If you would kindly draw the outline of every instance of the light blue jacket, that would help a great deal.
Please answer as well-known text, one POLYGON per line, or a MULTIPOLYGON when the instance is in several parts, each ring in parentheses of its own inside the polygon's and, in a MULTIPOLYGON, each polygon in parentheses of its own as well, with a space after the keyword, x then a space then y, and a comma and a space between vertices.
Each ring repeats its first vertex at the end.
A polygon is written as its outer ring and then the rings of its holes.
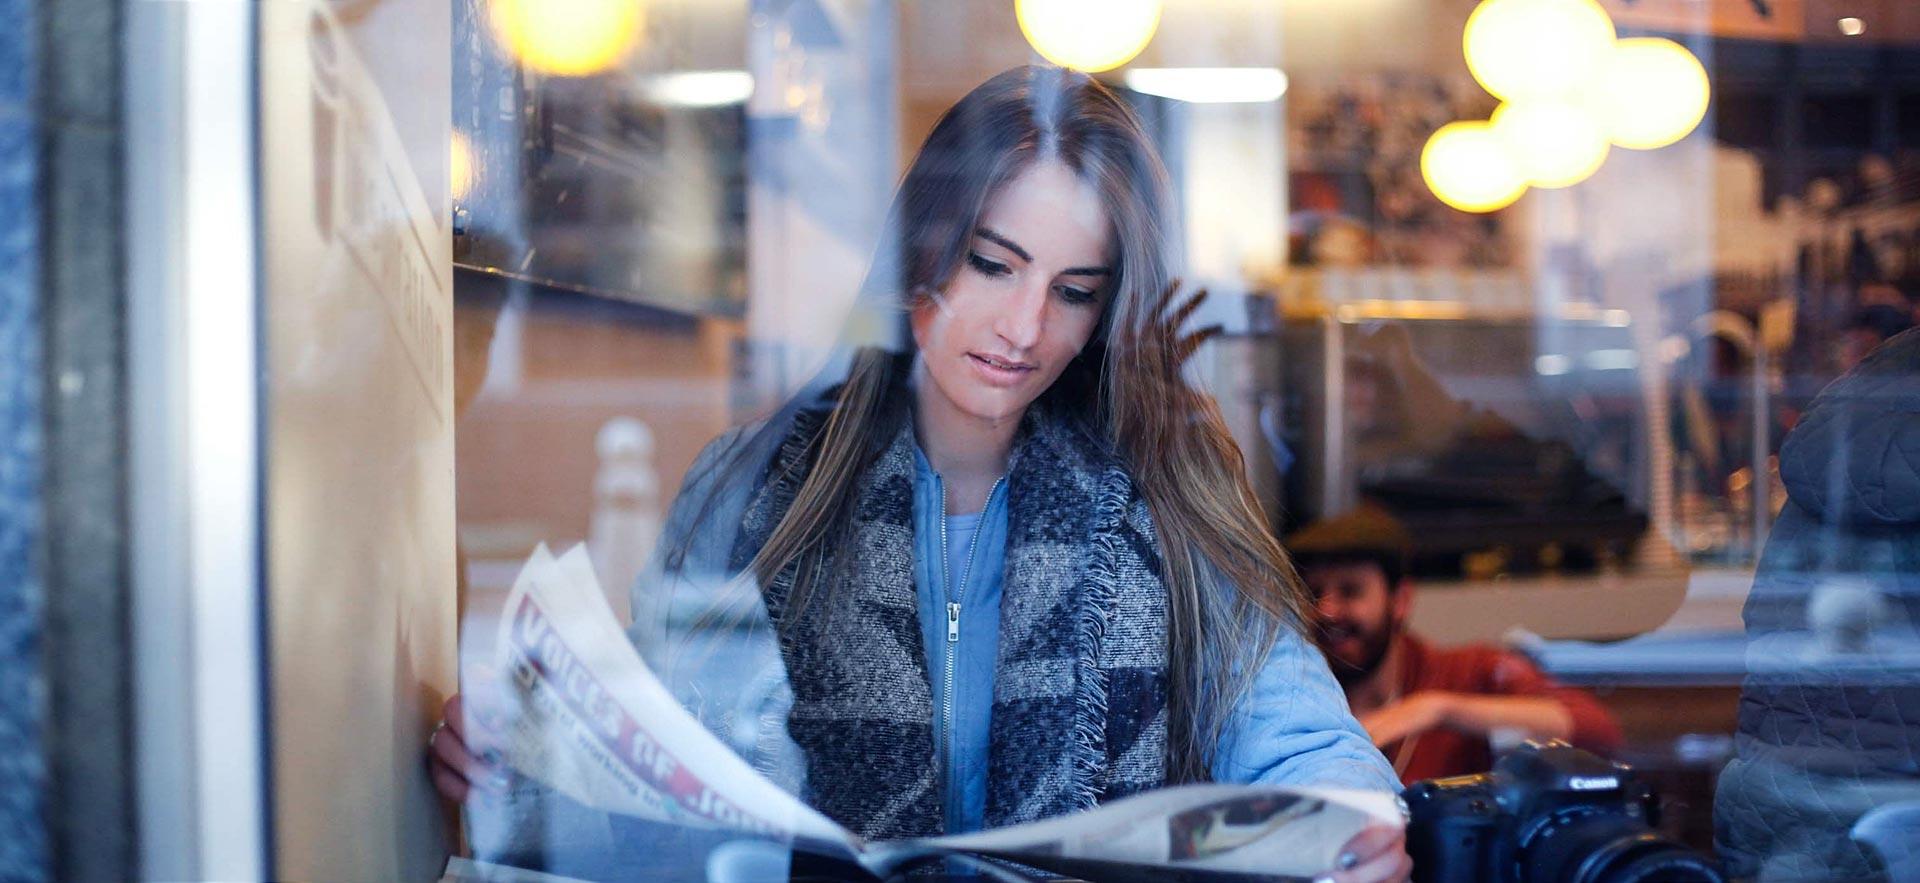
MULTIPOLYGON (((935 720, 936 746, 945 769, 946 819, 949 834, 977 830, 984 820, 990 721, 1009 507, 1004 484, 994 486, 969 549, 949 548, 943 483, 916 446, 914 499, 915 575, 921 622, 936 715, 946 708, 948 684, 952 690, 952 721, 935 720), (959 603, 957 630, 948 621, 949 604, 959 603), (953 678, 946 677, 949 657, 953 665, 953 678)), ((1321 654, 1290 628, 1284 632, 1256 676, 1251 692, 1232 716, 1210 771, 1219 782, 1330 786, 1398 792, 1398 778, 1351 713, 1321 654)))

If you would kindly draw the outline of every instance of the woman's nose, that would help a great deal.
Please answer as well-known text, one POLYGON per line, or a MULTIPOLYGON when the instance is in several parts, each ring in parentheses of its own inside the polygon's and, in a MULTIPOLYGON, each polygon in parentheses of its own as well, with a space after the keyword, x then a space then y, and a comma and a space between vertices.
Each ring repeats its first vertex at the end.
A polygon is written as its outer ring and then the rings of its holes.
POLYGON ((1047 286, 1042 284, 1022 286, 1019 292, 1005 304, 995 323, 995 330, 1010 346, 1020 350, 1031 349, 1039 343, 1044 330, 1047 286))

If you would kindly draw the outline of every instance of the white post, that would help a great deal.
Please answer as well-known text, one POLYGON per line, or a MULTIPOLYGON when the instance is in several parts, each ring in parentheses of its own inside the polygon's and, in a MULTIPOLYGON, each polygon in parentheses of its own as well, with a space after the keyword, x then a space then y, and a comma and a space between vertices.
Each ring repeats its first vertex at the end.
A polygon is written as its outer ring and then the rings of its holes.
POLYGON ((138 793, 140 874, 147 879, 265 879, 268 875, 260 557, 256 232, 253 138, 254 4, 237 2, 130 3, 126 47, 128 125, 130 466, 138 793))
POLYGON ((617 417, 606 422, 597 435, 596 446, 600 464, 594 484, 595 506, 591 520, 589 550, 602 586, 610 605, 624 625, 631 621, 630 590, 650 557, 662 527, 659 480, 652 462, 655 447, 652 433, 645 423, 632 417, 617 417))

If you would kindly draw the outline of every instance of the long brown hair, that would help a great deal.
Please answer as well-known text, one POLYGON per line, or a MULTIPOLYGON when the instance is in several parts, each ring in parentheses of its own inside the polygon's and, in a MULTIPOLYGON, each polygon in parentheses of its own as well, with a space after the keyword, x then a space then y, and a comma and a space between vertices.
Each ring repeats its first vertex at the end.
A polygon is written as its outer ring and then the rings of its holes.
POLYGON ((1166 174, 1137 117, 1117 95, 1089 76, 1056 68, 1027 66, 1000 73, 966 95, 938 121, 905 177, 889 212, 888 233, 856 303, 851 335, 854 354, 829 416, 810 446, 808 470, 792 504, 748 568, 763 586, 789 566, 797 566, 792 598, 802 604, 816 586, 833 586, 821 569, 837 525, 846 525, 858 475, 908 418, 904 380, 913 347, 905 319, 957 273, 989 199, 1036 160, 1059 160, 1095 187, 1109 211, 1118 254, 1106 312, 1095 338, 1042 399, 1075 415, 1122 459, 1148 504, 1158 538, 1168 599, 1169 779, 1178 782, 1204 780, 1225 720, 1282 628, 1301 628, 1308 608, 1299 578, 1268 526, 1244 473, 1242 457, 1212 399, 1192 388, 1179 373, 1182 356, 1165 309, 1171 280, 1164 242, 1169 233, 1166 174))

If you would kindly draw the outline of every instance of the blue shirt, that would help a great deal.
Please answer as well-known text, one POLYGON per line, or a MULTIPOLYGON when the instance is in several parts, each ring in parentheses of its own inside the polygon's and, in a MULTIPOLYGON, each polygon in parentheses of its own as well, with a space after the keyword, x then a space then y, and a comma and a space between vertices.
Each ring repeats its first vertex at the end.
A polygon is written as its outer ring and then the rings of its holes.
MULTIPOLYGON (((915 574, 919 611, 935 710, 935 746, 942 768, 948 834, 979 830, 984 819, 993 684, 997 653, 1008 518, 1005 482, 996 483, 981 513, 948 519, 943 481, 915 446, 915 574), (955 539, 970 523, 974 533, 964 544, 955 539)), ((1321 654, 1292 629, 1285 629, 1255 678, 1250 692, 1230 718, 1210 771, 1219 782, 1330 786, 1398 792, 1398 778, 1351 713, 1321 654)))

